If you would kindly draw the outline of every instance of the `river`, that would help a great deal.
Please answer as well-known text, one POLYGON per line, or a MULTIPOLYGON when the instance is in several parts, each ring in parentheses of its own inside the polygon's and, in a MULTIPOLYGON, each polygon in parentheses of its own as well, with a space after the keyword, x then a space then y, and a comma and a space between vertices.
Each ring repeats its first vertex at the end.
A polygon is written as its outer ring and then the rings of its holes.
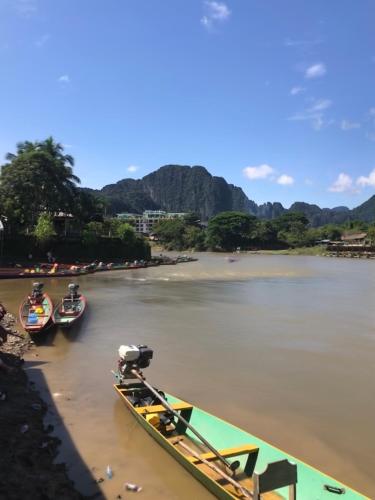
MULTIPOLYGON (((371 261, 288 256, 240 255, 236 262, 229 262, 223 254, 197 254, 199 262, 137 270, 108 272, 80 277, 78 281, 89 302, 89 309, 80 326, 69 333, 51 330, 42 344, 28 355, 26 366, 36 381, 42 376, 46 385, 41 392, 54 400, 48 419, 63 439, 59 460, 67 460, 71 476, 84 493, 92 492, 93 478, 105 478, 100 487, 106 499, 124 495, 123 482, 132 482, 143 486, 142 499, 208 499, 213 497, 139 427, 118 399, 112 387, 111 369, 116 367, 118 346, 129 343, 146 343, 154 349, 154 359, 145 373, 153 384, 241 427, 370 496, 375 496, 375 402, 371 395, 375 382, 374 358, 375 338, 375 263, 371 261), (114 474, 111 480, 106 479, 105 470, 110 463, 114 474)), ((16 315, 22 298, 30 290, 31 280, 5 280, 0 283, 2 302, 16 315)), ((56 302, 66 290, 67 279, 44 279, 46 290, 56 302)))

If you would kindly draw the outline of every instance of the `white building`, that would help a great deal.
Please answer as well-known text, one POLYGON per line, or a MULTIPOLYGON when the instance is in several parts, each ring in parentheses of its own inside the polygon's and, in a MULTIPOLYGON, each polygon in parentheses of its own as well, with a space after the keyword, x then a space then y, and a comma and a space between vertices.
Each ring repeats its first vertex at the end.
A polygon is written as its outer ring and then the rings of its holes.
POLYGON ((152 231, 153 227, 162 220, 180 218, 184 217, 187 213, 172 213, 160 210, 152 211, 153 210, 148 210, 143 212, 143 214, 123 213, 117 214, 117 217, 124 220, 130 224, 134 227, 137 233, 149 235, 152 231))

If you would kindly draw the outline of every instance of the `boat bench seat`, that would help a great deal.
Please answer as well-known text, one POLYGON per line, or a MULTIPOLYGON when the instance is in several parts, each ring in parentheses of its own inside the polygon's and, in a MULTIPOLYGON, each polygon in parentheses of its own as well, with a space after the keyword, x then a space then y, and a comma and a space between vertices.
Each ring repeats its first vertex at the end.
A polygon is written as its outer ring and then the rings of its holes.
MULTIPOLYGON (((244 471, 246 475, 251 476, 253 473, 259 451, 259 447, 255 445, 247 444, 249 445, 243 445, 236 447, 218 450, 221 456, 225 458, 229 458, 238 457, 242 455, 249 455, 245 466, 244 471)), ((206 452, 199 456, 208 461, 216 460, 217 456, 212 452, 206 452)), ((196 465, 201 462, 197 457, 191 456, 186 457, 192 463, 196 465)))
MULTIPOLYGON (((144 414, 157 413, 162 413, 168 410, 162 405, 150 405, 152 406, 137 407, 135 408, 136 412, 142 415, 144 414)), ((182 402, 178 403, 174 403, 169 405, 176 411, 188 410, 192 410, 193 408, 194 407, 190 404, 185 402, 182 402)))
MULTIPOLYGON (((189 423, 193 410, 193 406, 186 402, 182 401, 178 403, 171 403, 170 405, 174 411, 180 411, 181 416, 189 423)), ((163 413, 167 411, 163 405, 150 405, 152 406, 136 407, 134 408, 137 413, 144 416, 148 414, 157 413, 163 413)), ((179 419, 176 424, 176 429, 177 433, 181 434, 185 434, 187 426, 181 421, 179 419)))

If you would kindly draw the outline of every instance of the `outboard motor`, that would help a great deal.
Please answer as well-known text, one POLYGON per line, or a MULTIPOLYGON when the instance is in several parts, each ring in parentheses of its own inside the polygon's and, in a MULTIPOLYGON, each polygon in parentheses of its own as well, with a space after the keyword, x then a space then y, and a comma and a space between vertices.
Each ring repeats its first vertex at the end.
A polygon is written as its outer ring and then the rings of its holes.
POLYGON ((32 298, 37 299, 41 298, 43 294, 43 284, 44 283, 34 282, 32 286, 32 298))
POLYGON ((118 364, 119 373, 123 379, 130 378, 135 378, 131 371, 134 370, 141 372, 141 369, 147 368, 150 364, 150 362, 153 357, 153 350, 146 345, 121 345, 118 351, 120 358, 118 364))
POLYGON ((78 292, 79 286, 80 285, 72 283, 68 285, 69 293, 69 294, 72 299, 77 297, 78 296, 78 292))

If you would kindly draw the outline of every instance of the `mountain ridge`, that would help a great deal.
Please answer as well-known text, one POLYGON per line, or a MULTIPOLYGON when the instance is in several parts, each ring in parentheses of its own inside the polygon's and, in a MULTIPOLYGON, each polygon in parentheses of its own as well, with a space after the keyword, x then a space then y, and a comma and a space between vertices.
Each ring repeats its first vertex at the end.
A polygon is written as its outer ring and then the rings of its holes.
POLYGON ((92 193, 103 197, 107 200, 109 213, 130 212, 141 213, 145 210, 163 210, 171 212, 196 212, 202 220, 206 220, 220 212, 232 210, 249 213, 263 219, 273 219, 287 212, 296 211, 304 213, 314 227, 330 223, 342 223, 348 220, 362 220, 366 222, 375 221, 375 194, 365 202, 352 210, 344 206, 332 208, 321 208, 317 205, 304 202, 294 202, 288 209, 278 202, 267 202, 259 205, 247 197, 242 188, 229 183, 222 177, 211 175, 205 167, 198 165, 193 166, 181 165, 165 165, 140 179, 125 178, 113 184, 109 184, 98 190, 83 188, 92 193))

